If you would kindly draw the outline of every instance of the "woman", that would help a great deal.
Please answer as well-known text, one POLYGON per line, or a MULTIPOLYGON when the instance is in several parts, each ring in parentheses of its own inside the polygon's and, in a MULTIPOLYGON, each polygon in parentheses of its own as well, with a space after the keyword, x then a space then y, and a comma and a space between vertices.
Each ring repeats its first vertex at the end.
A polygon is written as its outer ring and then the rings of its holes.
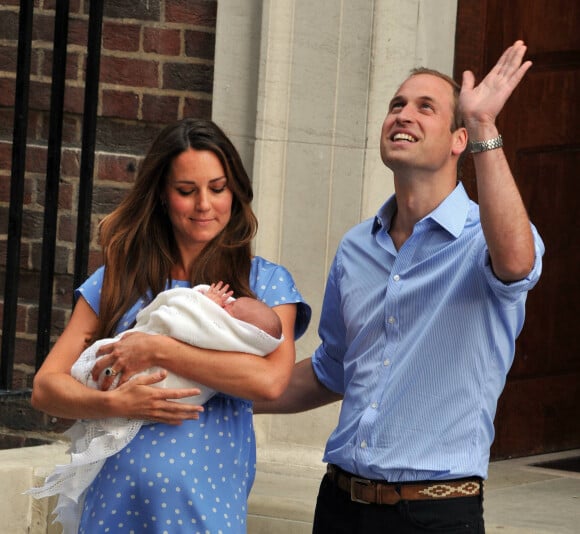
POLYGON ((295 359, 294 339, 303 334, 310 319, 310 310, 295 287, 288 270, 251 254, 251 243, 258 225, 251 208, 252 188, 237 151, 223 132, 212 121, 184 120, 166 127, 152 144, 133 187, 121 205, 100 224, 104 263, 76 292, 78 297, 71 319, 35 377, 32 398, 33 407, 55 416, 73 419, 124 417, 149 420, 156 424, 143 426, 132 442, 118 454, 110 457, 81 499, 80 532, 246 532, 247 497, 255 475, 255 441, 252 420, 252 400, 277 398, 287 386, 295 359), (92 340, 115 335, 131 327, 139 310, 167 287, 189 287, 217 280, 227 281, 236 296, 255 296, 273 307, 282 321, 284 340, 275 351, 263 358, 243 353, 220 353, 191 346, 166 336, 133 332, 99 350, 101 358, 92 371, 95 379, 108 367, 112 370, 99 391, 85 387, 69 375, 73 363, 92 340), (154 365, 221 391, 202 407, 174 401, 197 393, 194 389, 157 389, 151 385, 163 379, 166 371, 129 380, 134 375, 154 365), (119 388, 106 390, 118 374, 119 388))

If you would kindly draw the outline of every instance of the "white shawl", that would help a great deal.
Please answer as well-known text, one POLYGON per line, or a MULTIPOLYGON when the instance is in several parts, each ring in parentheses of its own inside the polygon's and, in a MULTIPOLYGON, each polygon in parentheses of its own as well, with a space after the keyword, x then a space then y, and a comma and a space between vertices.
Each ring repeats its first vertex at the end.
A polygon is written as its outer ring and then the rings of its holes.
MULTIPOLYGON (((138 313, 135 327, 122 333, 118 337, 98 340, 84 351, 71 369, 72 376, 89 387, 98 388, 97 383, 92 379, 91 372, 97 358, 95 354, 101 345, 113 342, 129 332, 141 332, 166 335, 195 346, 222 351, 244 352, 264 356, 275 350, 281 342, 255 326, 232 317, 220 306, 204 295, 209 286, 199 285, 192 288, 174 288, 162 292, 147 306, 138 313)), ((58 465, 42 487, 30 489, 27 493, 36 498, 41 498, 59 494, 55 521, 62 522, 64 534, 77 531, 83 494, 101 469, 106 459, 123 449, 135 436, 145 421, 117 417, 92 420, 78 420, 65 434, 71 438, 71 464, 58 465)), ((200 388, 201 395, 179 399, 194 404, 203 404, 217 392, 210 388, 169 372, 165 379, 153 386, 168 388, 200 388)), ((142 372, 149 375, 160 368, 153 368, 142 372)))

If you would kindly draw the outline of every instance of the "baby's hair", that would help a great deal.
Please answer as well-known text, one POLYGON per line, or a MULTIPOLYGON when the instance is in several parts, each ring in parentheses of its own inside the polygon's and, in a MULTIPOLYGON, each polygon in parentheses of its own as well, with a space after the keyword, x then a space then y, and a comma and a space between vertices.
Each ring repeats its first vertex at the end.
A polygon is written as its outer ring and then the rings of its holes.
POLYGON ((268 305, 261 301, 250 297, 238 297, 237 302, 243 304, 243 308, 238 308, 237 317, 242 320, 253 324, 276 339, 280 339, 282 335, 282 325, 279 316, 268 305), (244 313, 240 314, 239 310, 244 309, 244 313), (248 316, 244 316, 246 311, 248 312, 248 316))

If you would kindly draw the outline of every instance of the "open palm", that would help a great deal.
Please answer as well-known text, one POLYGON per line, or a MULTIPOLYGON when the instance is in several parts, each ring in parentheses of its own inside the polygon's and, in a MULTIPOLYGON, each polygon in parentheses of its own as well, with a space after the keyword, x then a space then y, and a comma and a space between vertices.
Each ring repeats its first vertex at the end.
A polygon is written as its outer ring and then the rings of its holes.
POLYGON ((496 64, 479 85, 475 86, 475 77, 471 71, 464 71, 462 85, 459 100, 461 110, 466 123, 473 121, 481 123, 486 122, 494 122, 509 97, 532 64, 531 61, 521 62, 526 51, 526 47, 522 41, 516 41, 513 45, 506 49, 496 64))

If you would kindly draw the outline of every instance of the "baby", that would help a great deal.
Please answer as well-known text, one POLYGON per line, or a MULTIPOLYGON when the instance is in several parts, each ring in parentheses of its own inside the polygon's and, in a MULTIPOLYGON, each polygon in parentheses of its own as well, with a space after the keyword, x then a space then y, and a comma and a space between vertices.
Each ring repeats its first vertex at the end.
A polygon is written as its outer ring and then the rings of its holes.
MULTIPOLYGON (((209 285, 199 285, 193 288, 175 288, 160 293, 149 305, 139 312, 135 327, 122 333, 115 338, 106 338, 96 341, 82 353, 71 369, 71 375, 89 387, 99 388, 105 376, 116 376, 109 389, 116 387, 120 377, 110 367, 105 369, 97 381, 92 379, 92 369, 97 359, 96 353, 100 347, 113 342, 128 332, 139 331, 154 334, 165 334, 196 346, 221 350, 237 350, 262 356, 275 350, 282 340, 282 329, 279 317, 269 306, 259 300, 248 297, 233 298, 228 284, 220 282, 209 285), (224 336, 230 336, 229 347, 220 347, 220 340, 225 343, 224 336), (218 311, 213 304, 226 311, 227 317, 222 311, 218 311), (234 346, 243 342, 244 346, 234 346)), ((175 400, 203 405, 216 392, 191 380, 168 372, 166 378, 152 386, 172 389, 198 387, 202 392, 198 395, 175 400)), ((134 376, 156 373, 160 368, 153 367, 134 376)))

